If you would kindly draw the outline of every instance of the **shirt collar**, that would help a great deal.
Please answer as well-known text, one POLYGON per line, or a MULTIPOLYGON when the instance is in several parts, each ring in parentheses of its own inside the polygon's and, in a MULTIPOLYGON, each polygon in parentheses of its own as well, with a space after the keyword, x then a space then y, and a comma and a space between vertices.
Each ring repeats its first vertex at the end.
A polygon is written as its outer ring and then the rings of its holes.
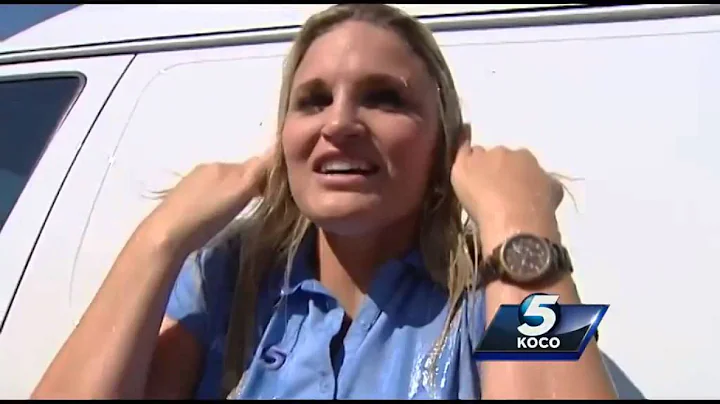
MULTIPOLYGON (((316 261, 315 257, 316 251, 317 229, 312 225, 305 234, 297 250, 291 266, 289 281, 286 285, 284 279, 284 270, 280 271, 281 275, 279 286, 279 297, 295 294, 299 289, 312 293, 328 293, 316 279, 316 261)), ((406 272, 410 269, 426 273, 421 254, 418 248, 414 248, 410 252, 400 259, 392 259, 381 266, 370 290, 370 295, 375 300, 386 300, 391 297, 392 285, 406 272)))

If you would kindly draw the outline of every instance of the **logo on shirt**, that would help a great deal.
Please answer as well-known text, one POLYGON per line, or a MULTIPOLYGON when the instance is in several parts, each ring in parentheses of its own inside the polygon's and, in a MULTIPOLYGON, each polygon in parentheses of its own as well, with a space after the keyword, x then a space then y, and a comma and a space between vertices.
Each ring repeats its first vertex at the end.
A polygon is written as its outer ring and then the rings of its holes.
POLYGON ((590 340, 596 335, 598 327, 610 305, 576 304, 562 305, 558 303, 559 295, 536 293, 526 297, 520 305, 502 305, 487 328, 480 343, 476 348, 474 354, 475 359, 481 361, 494 360, 517 361, 539 360, 546 361, 574 361, 580 358, 590 340))

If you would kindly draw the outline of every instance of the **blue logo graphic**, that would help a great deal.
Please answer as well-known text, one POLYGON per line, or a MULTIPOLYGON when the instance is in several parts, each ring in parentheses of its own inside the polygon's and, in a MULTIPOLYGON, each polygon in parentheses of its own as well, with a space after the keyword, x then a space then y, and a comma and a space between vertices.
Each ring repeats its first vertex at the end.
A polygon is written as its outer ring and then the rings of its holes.
POLYGON ((526 297, 520 305, 502 305, 485 331, 483 338, 474 353, 474 359, 481 361, 495 360, 514 361, 575 361, 579 359, 590 341, 594 336, 601 321, 610 305, 575 304, 563 305, 558 303, 559 295, 536 293, 526 297))

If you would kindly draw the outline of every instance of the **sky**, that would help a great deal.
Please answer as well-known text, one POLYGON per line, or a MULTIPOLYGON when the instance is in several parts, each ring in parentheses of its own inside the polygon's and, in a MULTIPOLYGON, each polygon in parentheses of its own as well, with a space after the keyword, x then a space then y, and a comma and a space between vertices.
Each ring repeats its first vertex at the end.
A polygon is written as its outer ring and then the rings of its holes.
POLYGON ((7 39, 7 38, 51 17, 77 6, 78 5, 64 4, 30 5, 22 4, 0 4, 0 41, 7 39))

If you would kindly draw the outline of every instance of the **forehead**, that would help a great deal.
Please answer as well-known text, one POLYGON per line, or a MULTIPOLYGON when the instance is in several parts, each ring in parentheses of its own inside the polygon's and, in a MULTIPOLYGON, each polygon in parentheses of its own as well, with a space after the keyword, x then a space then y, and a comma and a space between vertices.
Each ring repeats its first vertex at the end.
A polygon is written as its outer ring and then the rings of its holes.
POLYGON ((426 87, 432 82, 422 61, 402 38, 392 31, 366 22, 349 21, 340 24, 314 40, 308 49, 295 75, 295 85, 314 78, 321 78, 328 81, 357 78, 375 74, 382 74, 395 76, 406 82, 412 82, 417 86, 426 87))

